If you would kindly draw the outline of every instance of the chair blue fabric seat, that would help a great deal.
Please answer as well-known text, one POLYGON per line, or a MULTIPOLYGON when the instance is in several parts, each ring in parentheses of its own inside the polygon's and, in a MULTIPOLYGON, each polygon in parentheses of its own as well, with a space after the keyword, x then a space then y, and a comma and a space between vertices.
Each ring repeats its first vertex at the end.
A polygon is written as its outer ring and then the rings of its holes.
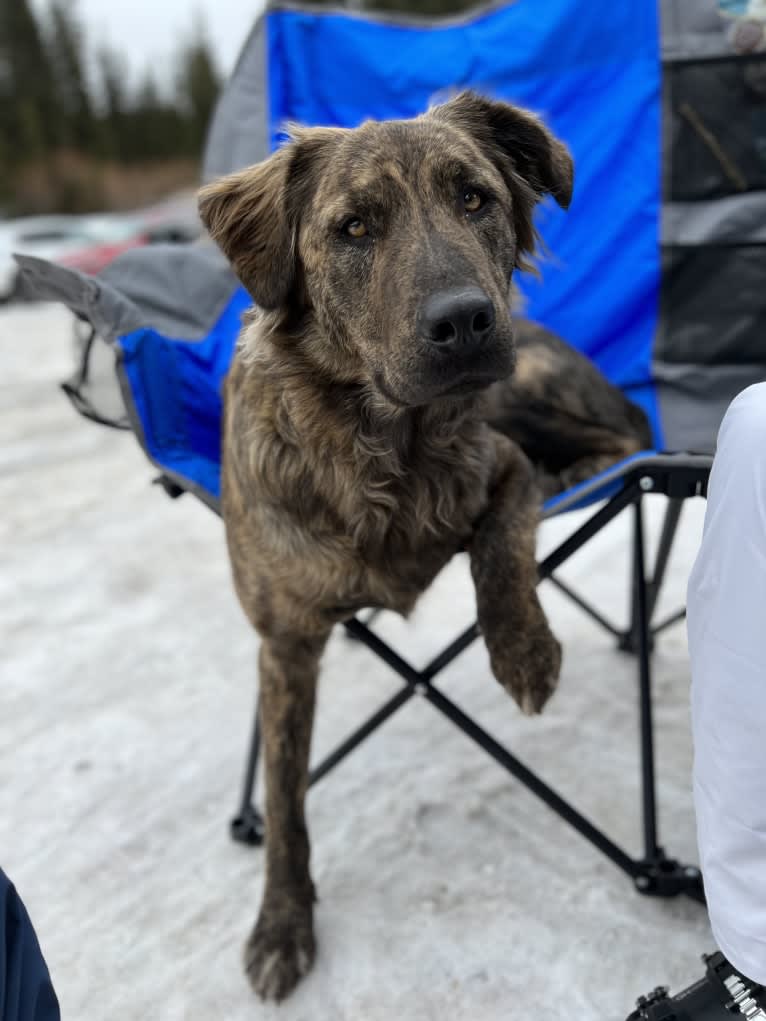
POLYGON ((128 400, 134 424, 142 430, 144 447, 154 463, 183 488, 191 490, 208 504, 216 506, 220 496, 222 383, 230 363, 240 326, 241 315, 253 303, 244 288, 237 288, 204 340, 192 342, 166 337, 155 329, 144 327, 120 337, 118 343, 123 376, 128 387, 128 400))

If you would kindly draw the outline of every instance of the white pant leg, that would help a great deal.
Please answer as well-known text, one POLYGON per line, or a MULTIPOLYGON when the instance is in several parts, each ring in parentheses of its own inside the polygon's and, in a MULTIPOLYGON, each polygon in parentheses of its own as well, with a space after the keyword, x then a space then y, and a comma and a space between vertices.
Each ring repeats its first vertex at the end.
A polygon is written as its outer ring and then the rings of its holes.
POLYGON ((712 927, 719 947, 734 966, 753 980, 766 984, 766 383, 747 388, 733 401, 722 423, 709 488, 703 539, 688 585, 688 632, 692 679, 692 720, 695 750, 694 791, 700 855, 712 927))

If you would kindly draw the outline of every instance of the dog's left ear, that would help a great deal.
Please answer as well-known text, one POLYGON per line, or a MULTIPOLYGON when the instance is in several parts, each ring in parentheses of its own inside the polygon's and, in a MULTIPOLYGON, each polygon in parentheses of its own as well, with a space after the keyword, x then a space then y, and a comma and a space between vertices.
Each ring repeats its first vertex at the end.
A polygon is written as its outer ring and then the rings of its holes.
POLYGON ((336 138, 337 132, 330 129, 295 129, 290 141, 264 161, 206 185, 198 194, 198 208, 203 223, 259 306, 266 309, 275 309, 287 301, 298 279, 297 231, 301 215, 315 188, 322 158, 336 138))
POLYGON ((492 101, 468 90, 432 110, 430 116, 449 122, 472 136, 487 152, 500 170, 515 200, 514 214, 518 245, 522 252, 532 252, 535 237, 531 219, 532 206, 549 193, 562 208, 568 208, 572 196, 574 173, 572 157, 564 144, 556 138, 538 118, 529 112, 501 101, 492 101))

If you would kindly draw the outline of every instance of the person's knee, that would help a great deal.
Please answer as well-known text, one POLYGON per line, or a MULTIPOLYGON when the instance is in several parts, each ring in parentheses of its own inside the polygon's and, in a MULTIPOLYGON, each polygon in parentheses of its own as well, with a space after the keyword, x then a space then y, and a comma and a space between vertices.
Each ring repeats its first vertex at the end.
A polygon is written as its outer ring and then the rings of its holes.
POLYGON ((719 449, 725 444, 731 451, 742 456, 757 455, 762 458, 766 452, 766 382, 751 385, 740 393, 732 402, 726 412, 719 431, 718 445, 719 449))

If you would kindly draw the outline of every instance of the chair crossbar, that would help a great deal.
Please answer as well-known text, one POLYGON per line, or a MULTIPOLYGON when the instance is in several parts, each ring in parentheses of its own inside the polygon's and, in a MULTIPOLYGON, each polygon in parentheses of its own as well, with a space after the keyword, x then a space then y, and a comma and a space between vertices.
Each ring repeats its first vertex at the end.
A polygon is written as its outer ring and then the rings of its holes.
MULTIPOLYGON (((404 688, 347 739, 310 774, 310 785, 315 782, 379 726, 414 694, 419 694, 532 792, 633 878, 640 874, 641 865, 632 858, 471 718, 433 684, 433 676, 455 659, 470 643, 467 636, 476 629, 467 630, 424 670, 418 671, 404 660, 363 623, 353 618, 346 626, 353 636, 386 661, 404 681, 404 688)), ((471 641, 477 636, 472 634, 471 641)))
POLYGON ((652 635, 656 635, 686 618, 686 608, 683 607, 678 610, 659 623, 653 626, 651 631, 652 635))
POLYGON ((665 575, 672 547, 678 528, 684 501, 679 498, 670 498, 668 502, 665 514, 651 580, 648 586, 648 615, 651 620, 665 575))
POLYGON ((552 573, 547 580, 571 601, 581 609, 604 629, 618 639, 622 637, 624 631, 609 621, 594 607, 582 597, 572 588, 552 573))
MULTIPOLYGON (((650 580, 646 579, 647 607, 648 619, 652 619, 666 571, 674 540, 678 530, 684 499, 680 497, 670 497, 668 501, 657 551, 650 580)), ((635 653, 637 649, 636 625, 635 586, 634 580, 633 604, 631 608, 631 626, 627 629, 618 627, 606 618, 599 610, 586 600, 574 589, 553 574, 549 574, 547 579, 563 594, 599 625, 617 639, 621 650, 635 653)), ((650 625, 648 639, 650 647, 655 636, 685 618, 686 612, 683 607, 656 625, 650 625)))
MULTIPOLYGON (((675 479, 666 458, 660 460, 658 477, 648 476, 645 463, 627 479, 624 486, 539 565, 539 578, 549 580, 618 637, 623 634, 552 573, 629 505, 634 508, 632 635, 638 660, 638 673, 644 857, 635 859, 465 713, 432 682, 450 664, 480 635, 477 622, 469 627, 419 671, 357 617, 344 623, 349 636, 364 644, 401 678, 403 686, 310 772, 310 785, 317 783, 415 695, 420 695, 633 880, 639 892, 662 896, 684 894, 704 903, 704 891, 699 870, 668 857, 658 840, 650 656, 652 636, 680 619, 684 610, 652 628, 650 622, 678 526, 683 498, 703 492, 710 462, 683 466, 683 480, 675 479), (651 578, 647 578, 642 503, 648 491, 664 492, 670 498, 651 578)), ((240 810, 230 826, 233 838, 254 845, 263 841, 264 823, 253 802, 260 737, 257 711, 240 810)))
MULTIPOLYGON (((351 734, 329 755, 319 764, 310 771, 309 778, 309 786, 312 786, 320 780, 378 728, 416 693, 414 684, 407 683, 364 723, 351 734)), ((365 641, 364 637, 358 640, 365 641)))

